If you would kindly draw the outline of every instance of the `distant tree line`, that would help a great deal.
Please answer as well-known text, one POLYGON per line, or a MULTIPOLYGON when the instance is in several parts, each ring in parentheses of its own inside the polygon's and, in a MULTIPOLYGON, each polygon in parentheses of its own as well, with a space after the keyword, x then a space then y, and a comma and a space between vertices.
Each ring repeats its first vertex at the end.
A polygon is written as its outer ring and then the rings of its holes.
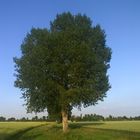
MULTIPOLYGON (((101 116, 103 115, 93 114, 86 114, 84 115, 80 114, 82 115, 78 116, 73 115, 69 117, 69 120, 73 121, 71 122, 86 121, 123 121, 127 120, 125 121, 130 120, 128 121, 136 120, 140 120, 140 116, 129 117, 125 116, 117 116, 117 117, 110 115, 107 117, 101 116)), ((35 116, 29 119, 28 117, 26 118, 27 117, 23 117, 19 119, 18 119, 14 117, 7 118, 2 116, 0 116, 0 122, 9 121, 9 122, 14 121, 24 121, 22 122, 29 121, 53 121, 62 122, 58 119, 55 118, 57 117, 47 116, 43 116, 39 118, 38 116, 35 116)))
POLYGON ((129 117, 125 116, 119 116, 115 117, 111 115, 110 115, 106 118, 104 119, 107 121, 117 121, 130 120, 130 121, 133 120, 140 120, 140 116, 129 117))
POLYGON ((75 121, 98 121, 102 120, 103 122, 104 118, 104 117, 100 115, 94 114, 86 114, 83 116, 82 117, 82 113, 80 116, 71 116, 71 120, 72 122, 75 121))
POLYGON ((43 116, 39 118, 38 116, 35 116, 30 119, 27 117, 23 117, 19 119, 15 118, 16 117, 11 117, 6 119, 6 117, 0 116, 0 122, 9 121, 9 122, 14 121, 24 121, 22 122, 29 121, 49 121, 48 116, 43 116))
POLYGON ((83 117, 82 114, 80 116, 71 116, 71 121, 120 121, 131 120, 129 121, 134 120, 140 120, 140 116, 131 117, 123 116, 116 116, 118 117, 110 115, 107 117, 101 116, 103 115, 91 114, 85 114, 83 117))

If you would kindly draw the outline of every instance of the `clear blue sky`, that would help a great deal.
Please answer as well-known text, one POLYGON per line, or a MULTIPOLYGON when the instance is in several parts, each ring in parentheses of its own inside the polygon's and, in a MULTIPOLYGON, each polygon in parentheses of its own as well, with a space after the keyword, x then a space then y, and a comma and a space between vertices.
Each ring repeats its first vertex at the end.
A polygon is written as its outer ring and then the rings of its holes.
POLYGON ((107 36, 107 45, 112 48, 113 51, 110 71, 109 69, 110 81, 112 87, 104 101, 95 106, 89 107, 84 109, 80 112, 74 109, 73 114, 90 113, 96 113, 101 114, 106 116, 110 114, 118 116, 119 115, 127 115, 129 116, 140 115, 140 48, 140 0, 0 0, 0 116, 2 115, 8 117, 13 116, 17 117, 21 117, 26 114, 25 105, 23 108, 22 104, 24 103, 23 99, 20 99, 21 95, 20 90, 14 87, 14 83, 15 77, 13 76, 14 72, 13 56, 20 56, 20 45, 26 34, 33 27, 49 27, 49 22, 55 18, 56 14, 69 11, 75 14, 80 13, 85 14, 91 18, 93 22, 93 26, 99 23, 106 32, 107 36))

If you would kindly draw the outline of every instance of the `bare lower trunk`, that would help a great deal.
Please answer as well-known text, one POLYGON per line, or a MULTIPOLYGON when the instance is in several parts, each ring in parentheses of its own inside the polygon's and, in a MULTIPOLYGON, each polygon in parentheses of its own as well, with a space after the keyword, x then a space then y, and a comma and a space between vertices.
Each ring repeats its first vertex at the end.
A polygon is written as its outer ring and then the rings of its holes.
POLYGON ((63 132, 67 132, 68 130, 68 113, 66 111, 62 111, 62 120, 63 128, 63 132))

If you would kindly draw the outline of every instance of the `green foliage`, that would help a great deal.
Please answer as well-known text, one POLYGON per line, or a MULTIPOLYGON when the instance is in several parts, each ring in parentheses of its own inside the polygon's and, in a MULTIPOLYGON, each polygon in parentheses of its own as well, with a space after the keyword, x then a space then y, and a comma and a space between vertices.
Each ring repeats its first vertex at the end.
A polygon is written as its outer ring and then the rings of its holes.
POLYGON ((102 101, 110 87, 108 79, 107 71, 109 67, 109 63, 111 58, 111 49, 106 46, 105 34, 99 25, 93 27, 90 18, 84 15, 79 14, 77 15, 73 15, 70 13, 64 13, 56 16, 56 18, 51 24, 50 30, 46 29, 37 29, 33 28, 27 35, 21 46, 22 56, 19 58, 14 58, 15 65, 16 69, 16 77, 15 86, 20 88, 22 92, 29 112, 33 111, 37 112, 44 111, 46 108, 50 114, 60 113, 62 109, 63 110, 68 111, 69 106, 74 107, 81 107, 82 104, 85 108, 90 105, 94 105, 100 100, 102 101))
POLYGON ((6 121, 6 118, 2 116, 0 116, 0 121, 6 121))

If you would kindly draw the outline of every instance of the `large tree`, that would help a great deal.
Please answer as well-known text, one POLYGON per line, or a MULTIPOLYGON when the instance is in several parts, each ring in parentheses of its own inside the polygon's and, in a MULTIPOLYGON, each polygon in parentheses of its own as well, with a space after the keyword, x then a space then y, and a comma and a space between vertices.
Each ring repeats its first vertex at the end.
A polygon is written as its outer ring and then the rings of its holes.
POLYGON ((68 127, 68 113, 69 107, 76 107, 80 108, 82 106, 86 107, 91 105, 95 105, 100 99, 102 101, 110 87, 108 78, 107 71, 109 67, 109 63, 111 58, 111 49, 106 46, 105 32, 101 28, 99 25, 93 26, 91 20, 85 15, 78 14, 73 16, 71 13, 64 13, 56 16, 54 20, 50 25, 50 29, 46 29, 33 28, 30 33, 28 33, 21 46, 22 54, 20 58, 14 58, 16 70, 16 77, 15 86, 21 88, 23 97, 25 99, 28 111, 33 111, 37 112, 44 111, 46 108, 50 114, 60 113, 61 111, 63 126, 63 131, 66 132, 68 127))

